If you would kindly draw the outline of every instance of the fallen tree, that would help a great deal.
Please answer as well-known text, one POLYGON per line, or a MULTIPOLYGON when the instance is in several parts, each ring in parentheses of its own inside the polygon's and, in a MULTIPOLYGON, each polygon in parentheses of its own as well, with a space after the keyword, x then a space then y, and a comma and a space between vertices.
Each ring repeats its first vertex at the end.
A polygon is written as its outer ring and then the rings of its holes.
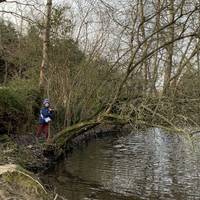
MULTIPOLYGON (((114 113, 110 112, 103 112, 99 114, 93 119, 75 124, 60 131, 52 140, 47 149, 56 149, 56 155, 60 155, 67 149, 73 148, 73 140, 78 137, 81 140, 87 140, 88 134, 98 135, 99 132, 108 134, 114 130, 121 131, 124 125, 129 125, 130 131, 134 129, 146 128, 153 127, 158 127, 174 133, 183 133, 190 137, 191 133, 190 127, 195 128, 195 130, 199 128, 198 123, 195 119, 192 118, 192 113, 186 113, 189 115, 185 115, 182 112, 182 106, 186 107, 186 103, 184 100, 184 104, 178 99, 177 101, 173 99, 164 98, 159 100, 155 99, 143 99, 138 105, 128 104, 126 108, 120 110, 120 111, 114 113)), ((188 104, 188 110, 190 107, 188 104)), ((187 103, 190 104, 189 100, 187 103)))

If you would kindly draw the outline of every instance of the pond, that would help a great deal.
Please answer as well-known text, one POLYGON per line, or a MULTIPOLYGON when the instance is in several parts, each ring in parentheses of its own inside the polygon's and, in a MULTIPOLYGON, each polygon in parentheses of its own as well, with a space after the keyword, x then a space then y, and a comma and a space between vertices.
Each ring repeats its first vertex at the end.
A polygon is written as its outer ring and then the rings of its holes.
POLYGON ((183 136, 165 132, 157 128, 144 132, 134 133, 119 136, 100 139, 90 142, 86 147, 85 145, 75 151, 69 157, 58 164, 55 168, 48 172, 44 179, 45 183, 54 187, 55 191, 66 199, 71 200, 122 200, 152 200, 174 200, 189 200, 200 199, 200 181, 199 176, 200 168, 200 152, 190 140, 183 136))

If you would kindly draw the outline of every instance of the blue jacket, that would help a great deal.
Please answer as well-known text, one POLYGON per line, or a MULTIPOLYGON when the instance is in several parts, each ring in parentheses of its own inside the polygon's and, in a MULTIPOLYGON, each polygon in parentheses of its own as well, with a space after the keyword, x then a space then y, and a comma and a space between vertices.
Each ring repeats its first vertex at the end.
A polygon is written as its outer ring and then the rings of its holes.
POLYGON ((40 110, 39 123, 40 124, 47 124, 49 123, 45 122, 45 118, 48 118, 48 116, 51 120, 53 118, 53 114, 52 111, 49 111, 49 108, 45 108, 47 107, 43 108, 40 110))

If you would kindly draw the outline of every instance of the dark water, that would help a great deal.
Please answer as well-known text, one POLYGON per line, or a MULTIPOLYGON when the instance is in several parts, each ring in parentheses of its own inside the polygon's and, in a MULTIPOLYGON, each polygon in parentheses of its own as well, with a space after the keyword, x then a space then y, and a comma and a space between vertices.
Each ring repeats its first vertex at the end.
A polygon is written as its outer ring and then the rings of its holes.
POLYGON ((152 129, 144 133, 134 133, 116 138, 106 138, 97 140, 90 143, 87 147, 77 150, 66 160, 61 163, 45 177, 46 183, 53 185, 57 193, 69 200, 119 200, 117 199, 127 200, 153 199, 169 200, 200 200, 200 181, 199 176, 200 168, 200 153, 191 142, 182 136, 174 134, 167 134, 158 129, 152 129))

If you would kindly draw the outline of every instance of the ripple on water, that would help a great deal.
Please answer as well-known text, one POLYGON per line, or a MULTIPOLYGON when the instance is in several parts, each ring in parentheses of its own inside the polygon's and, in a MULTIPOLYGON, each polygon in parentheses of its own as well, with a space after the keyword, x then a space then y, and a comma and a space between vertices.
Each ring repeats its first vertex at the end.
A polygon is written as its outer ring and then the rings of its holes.
POLYGON ((70 200, 77 200, 81 199, 96 200, 104 199, 105 200, 118 199, 135 200, 133 199, 172 200, 187 200, 200 199, 200 187, 199 170, 200 164, 199 160, 200 152, 198 149, 194 150, 194 146, 191 145, 191 141, 186 140, 183 136, 179 136, 175 134, 168 134, 159 129, 150 129, 144 133, 134 133, 118 138, 108 138, 96 141, 91 143, 86 147, 81 150, 75 151, 69 159, 60 163, 55 169, 46 176, 46 181, 55 186, 58 193, 70 200))

